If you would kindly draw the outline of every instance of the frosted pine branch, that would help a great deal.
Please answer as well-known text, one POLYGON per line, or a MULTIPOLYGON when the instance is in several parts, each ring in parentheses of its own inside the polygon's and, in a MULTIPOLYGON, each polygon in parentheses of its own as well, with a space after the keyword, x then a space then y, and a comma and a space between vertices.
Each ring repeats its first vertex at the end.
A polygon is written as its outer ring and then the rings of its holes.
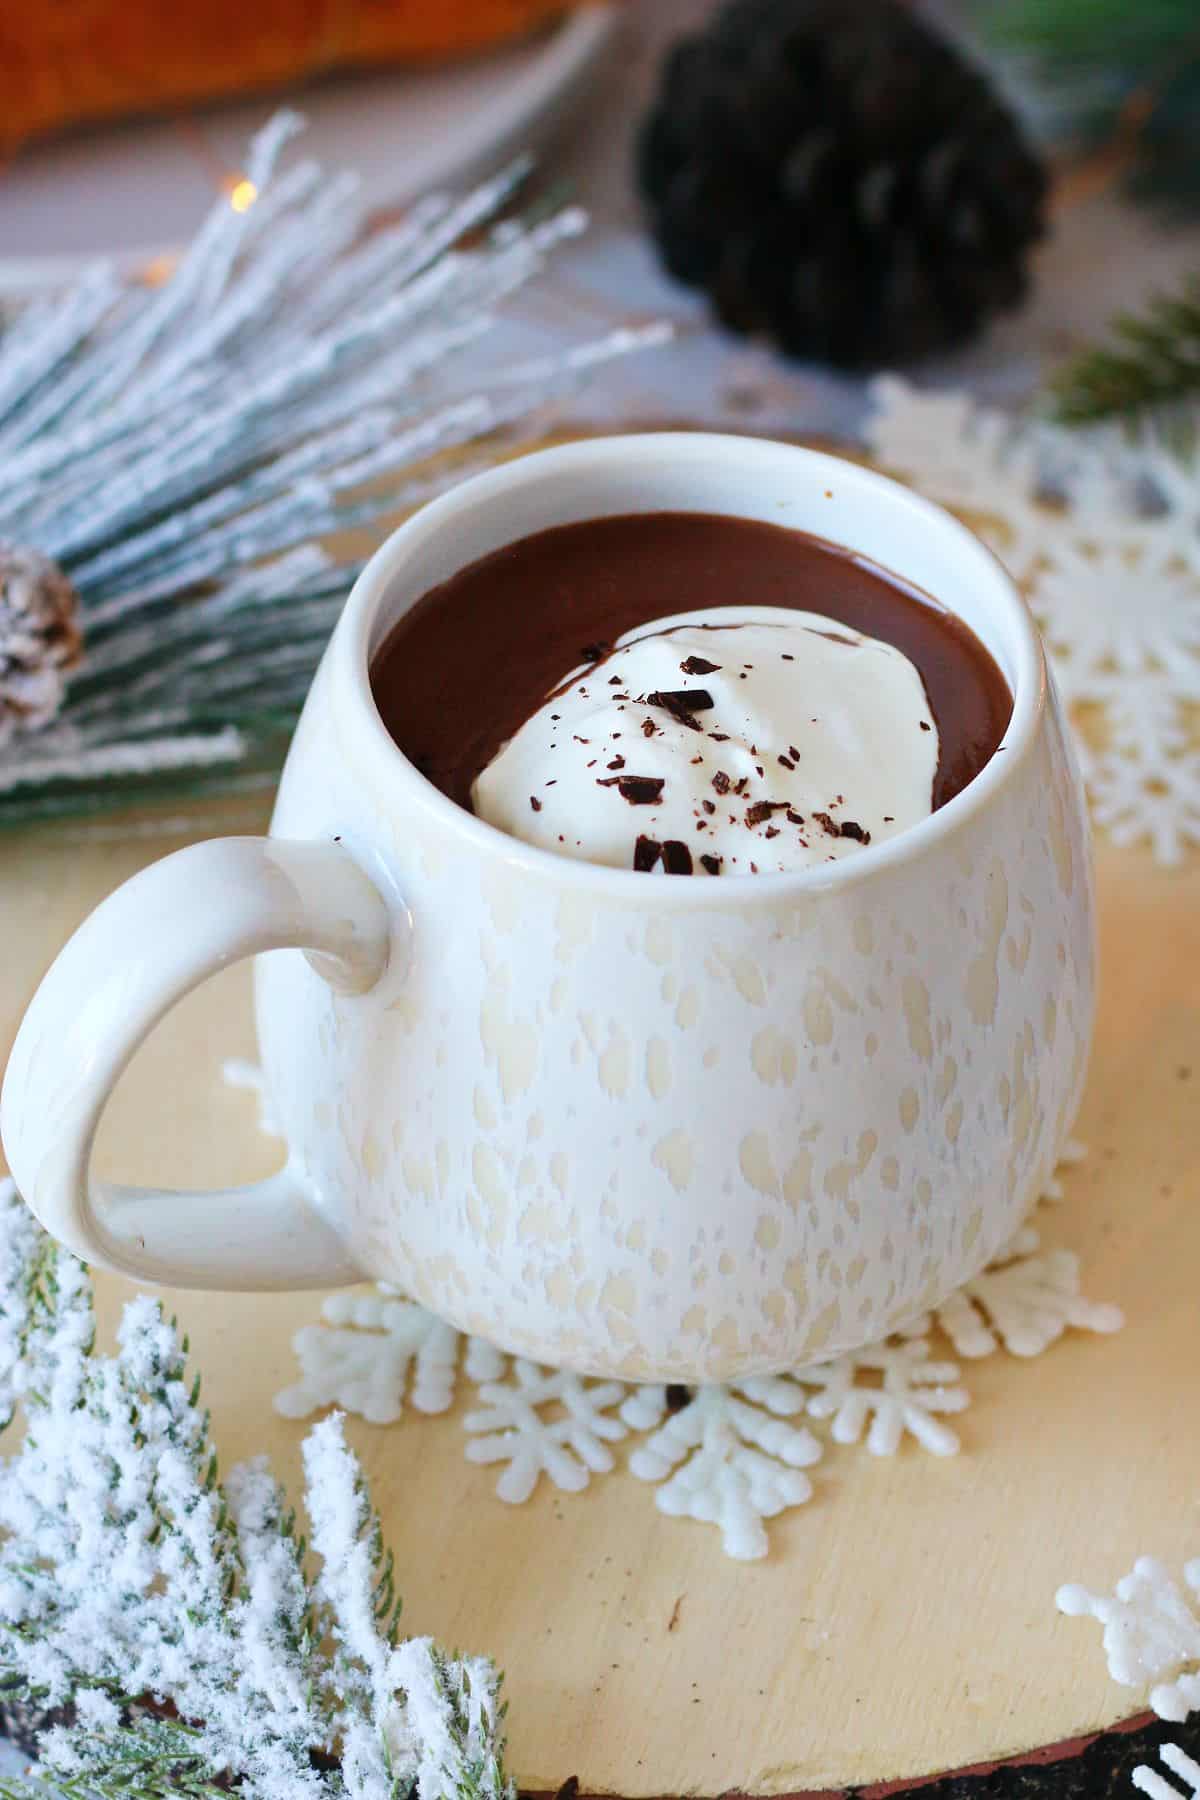
MULTIPOLYGON (((18 1403, 28 1427, 20 1450, 0 1466, 0 1683, 9 1693, 49 1707, 71 1705, 75 1721, 43 1733, 41 1754, 55 1789, 69 1800, 153 1800, 172 1793, 209 1800, 232 1784, 252 1800, 509 1800, 496 1672, 484 1660, 447 1658, 427 1641, 402 1642, 391 1565, 359 1471, 336 1416, 318 1426, 305 1445, 306 1504, 319 1571, 314 1577, 286 1498, 261 1458, 219 1481, 209 1426, 178 1330, 146 1296, 127 1306, 114 1356, 96 1353, 90 1283, 81 1264, 49 1243, 6 1183, 0 1191, 0 1389, 9 1416, 18 1403)), ((31 1800, 46 1788, 34 1780, 0 1783, 0 1800, 31 1800)))
POLYGON ((34 548, 63 568, 81 597, 85 655, 57 716, 40 731, 19 731, 0 750, 0 822, 88 809, 183 787, 193 792, 272 779, 313 671, 359 565, 328 554, 321 540, 414 502, 456 475, 429 462, 512 430, 603 362, 661 341, 663 327, 622 330, 517 368, 485 354, 498 312, 587 221, 574 206, 525 220, 505 218, 530 170, 524 158, 461 197, 429 195, 391 227, 368 232, 352 176, 280 159, 303 122, 283 111, 257 135, 245 163, 258 197, 240 214, 222 197, 165 285, 125 285, 103 266, 89 270, 61 298, 32 304, 0 341, 0 540, 34 548))

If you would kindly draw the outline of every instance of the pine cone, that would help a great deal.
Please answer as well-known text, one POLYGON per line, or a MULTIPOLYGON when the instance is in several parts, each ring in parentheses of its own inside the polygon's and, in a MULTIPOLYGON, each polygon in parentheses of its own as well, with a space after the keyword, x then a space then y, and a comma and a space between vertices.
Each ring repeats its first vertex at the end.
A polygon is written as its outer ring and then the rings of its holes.
POLYGON ((1026 291, 1026 252, 1043 231, 1047 179, 1012 116, 983 77, 897 0, 730 0, 704 34, 680 41, 666 57, 657 98, 638 138, 638 174, 664 264, 679 280, 708 289, 720 320, 737 331, 769 334, 789 353, 854 367, 894 364, 964 341, 995 311, 1015 305, 1026 291))
POLYGON ((36 729, 54 717, 63 701, 67 672, 79 663, 82 650, 79 601, 76 591, 57 564, 37 552, 0 541, 0 747, 17 731, 36 729))

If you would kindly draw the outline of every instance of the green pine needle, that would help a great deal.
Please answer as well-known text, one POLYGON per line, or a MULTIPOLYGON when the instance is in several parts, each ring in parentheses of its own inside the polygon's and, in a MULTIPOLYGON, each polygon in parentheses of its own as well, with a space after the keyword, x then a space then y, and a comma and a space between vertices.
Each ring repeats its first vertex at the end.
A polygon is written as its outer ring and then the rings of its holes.
POLYGON ((1181 403, 1200 398, 1200 274, 1189 276, 1177 293, 1153 298, 1142 315, 1122 315, 1112 322, 1112 342, 1092 347, 1074 358, 1051 379, 1053 417, 1068 425, 1092 424, 1116 418, 1134 423, 1149 413, 1178 408, 1181 403))

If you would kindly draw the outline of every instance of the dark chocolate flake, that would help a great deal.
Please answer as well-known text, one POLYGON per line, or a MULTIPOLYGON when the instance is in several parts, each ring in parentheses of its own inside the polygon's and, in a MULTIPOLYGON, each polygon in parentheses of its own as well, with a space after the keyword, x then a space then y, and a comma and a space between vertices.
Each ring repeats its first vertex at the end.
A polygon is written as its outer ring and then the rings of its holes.
POLYGON ((844 838, 849 838, 868 845, 871 841, 870 832, 865 830, 858 822, 851 820, 843 820, 840 824, 840 835, 844 838))
POLYGON ((644 704, 667 711, 679 723, 699 732, 702 728, 696 714, 714 708, 715 702, 707 689, 698 688, 681 690, 659 690, 645 695, 644 704))
POLYGON ((609 685, 618 686, 622 686, 622 678, 618 675, 614 675, 609 678, 609 685))
POLYGON ((732 785, 730 776, 725 771, 719 771, 712 777, 712 786, 718 794, 723 795, 729 792, 732 785))
POLYGON ((715 876, 719 874, 722 862, 722 857, 707 852, 699 857, 699 862, 709 875, 715 876))
POLYGON ((713 742, 727 742, 730 734, 716 732, 710 732, 709 735, 713 742))
POLYGON ((635 842, 633 868, 635 872, 650 872, 656 865, 662 852, 662 844, 646 835, 639 835, 635 842))
POLYGON ((920 729, 927 732, 932 729, 930 724, 926 720, 921 720, 919 723, 920 729))
POLYGON ((658 729, 653 720, 648 717, 643 720, 641 729, 644 736, 648 738, 653 737, 656 733, 658 729))
POLYGON ((787 810, 789 804, 785 801, 776 801, 763 800, 753 803, 747 810, 745 816, 746 825, 752 827, 770 820, 773 813, 778 810, 787 810))
POLYGON ((666 840, 662 846, 662 859, 665 872, 670 875, 682 875, 691 876, 693 872, 693 860, 689 847, 681 840, 666 840))
POLYGON ((795 764, 791 758, 781 753, 777 755, 777 760, 781 766, 790 771, 794 770, 795 764))
POLYGON ((536 813, 542 811, 542 801, 535 796, 530 796, 530 805, 532 810, 536 813))
POLYGON ((624 768, 625 764, 625 760, 623 756, 619 754, 607 763, 606 767, 610 770, 618 770, 624 768))
POLYGON ((789 807, 787 813, 787 817, 790 822, 796 825, 803 825, 805 821, 804 815, 789 807))
POLYGON ((620 796, 633 805, 655 804, 661 799, 665 782, 664 778, 633 775, 618 775, 597 779, 597 785, 604 787, 616 786, 620 796))
POLYGON ((715 804, 711 801, 707 799, 703 799, 701 803, 704 811, 710 815, 715 814, 715 804))
POLYGON ((840 837, 840 829, 828 812, 820 811, 814 811, 812 816, 822 827, 827 834, 840 837))
POLYGON ((689 655, 680 665, 681 671, 689 676, 702 675, 718 671, 722 666, 695 655, 689 655))

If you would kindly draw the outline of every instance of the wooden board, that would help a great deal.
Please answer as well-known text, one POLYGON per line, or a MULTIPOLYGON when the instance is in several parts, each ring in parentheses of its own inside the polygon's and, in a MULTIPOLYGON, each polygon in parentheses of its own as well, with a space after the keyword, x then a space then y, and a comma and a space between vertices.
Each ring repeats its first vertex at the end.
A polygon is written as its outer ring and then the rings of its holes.
MULTIPOLYGON (((648 1488, 621 1471, 568 1498, 543 1485, 526 1507, 508 1508, 493 1497, 494 1472, 465 1463, 458 1415, 349 1428, 396 1552, 409 1629, 492 1654, 507 1671, 512 1766, 523 1786, 549 1790, 574 1773, 587 1791, 633 1795, 803 1792, 960 1767, 1099 1729, 1135 1710, 1138 1698, 1107 1679, 1096 1626, 1056 1615, 1053 1592, 1068 1577, 1105 1589, 1144 1551, 1177 1563, 1200 1549, 1200 1442, 1193 1428, 1200 1272, 1200 857, 1176 874, 1156 869, 1144 855, 1100 847, 1103 978, 1098 1045, 1079 1131, 1092 1153, 1068 1178, 1068 1202, 1046 1216, 1046 1240, 1082 1251, 1088 1294, 1121 1303, 1129 1324, 1115 1339, 1074 1335, 1032 1364, 999 1356, 967 1370, 974 1403, 961 1422, 964 1454, 941 1462, 911 1448, 890 1461, 834 1448, 818 1470, 814 1503, 771 1523, 771 1557, 757 1566, 726 1561, 712 1528, 661 1517, 648 1488)), ((230 970, 174 1013, 136 1059, 106 1119, 99 1162, 119 1179, 215 1184, 266 1173, 280 1152, 258 1132, 253 1097, 223 1085, 222 1058, 254 1055, 247 969, 230 970)), ((171 1296, 193 1340, 224 1465, 264 1449, 293 1484, 304 1427, 275 1417, 270 1398, 291 1376, 290 1332, 317 1315, 315 1296, 239 1297, 171 1296)), ((0 977, 0 1051, 38 977, 69 931, 117 882, 179 840, 112 835, 86 846, 45 829, 0 841, 0 905, 6 945, 0 977)), ((109 1328, 129 1288, 105 1277, 98 1284, 109 1328)))

